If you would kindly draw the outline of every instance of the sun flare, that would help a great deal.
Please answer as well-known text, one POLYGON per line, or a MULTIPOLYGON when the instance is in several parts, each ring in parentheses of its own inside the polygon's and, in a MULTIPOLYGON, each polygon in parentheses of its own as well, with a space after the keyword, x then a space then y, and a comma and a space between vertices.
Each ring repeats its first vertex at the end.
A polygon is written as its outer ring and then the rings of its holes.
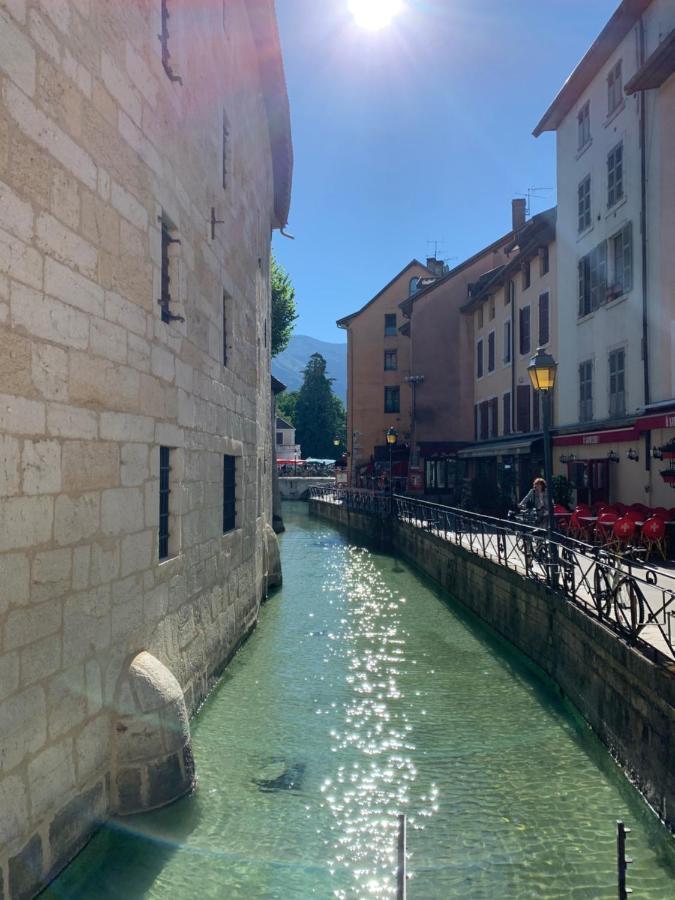
POLYGON ((403 4, 402 0, 349 0, 349 8, 357 25, 362 28, 375 31, 387 27, 402 10, 403 4))

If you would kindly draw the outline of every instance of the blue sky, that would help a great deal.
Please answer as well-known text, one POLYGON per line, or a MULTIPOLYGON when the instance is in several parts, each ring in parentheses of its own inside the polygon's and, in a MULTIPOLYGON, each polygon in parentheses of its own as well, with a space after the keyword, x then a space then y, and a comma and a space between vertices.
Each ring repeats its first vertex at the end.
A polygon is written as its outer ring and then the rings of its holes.
POLYGON ((616 0, 407 0, 407 10, 389 28, 373 33, 357 28, 348 11, 348 0, 276 0, 292 114, 295 168, 289 231, 296 237, 292 242, 276 234, 273 248, 296 286, 298 311, 297 333, 335 342, 346 340, 334 321, 362 306, 412 258, 433 255, 432 241, 439 241, 438 257, 455 264, 509 230, 511 199, 533 187, 551 189, 532 201, 532 214, 555 203, 555 147, 553 134, 535 140, 530 134, 542 113, 618 4, 616 0))

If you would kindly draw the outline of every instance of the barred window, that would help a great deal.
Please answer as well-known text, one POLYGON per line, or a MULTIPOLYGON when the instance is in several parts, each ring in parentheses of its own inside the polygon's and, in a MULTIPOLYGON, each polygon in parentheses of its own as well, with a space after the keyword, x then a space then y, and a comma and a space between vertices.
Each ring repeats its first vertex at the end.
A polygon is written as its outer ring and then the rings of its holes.
POLYGON ((169 556, 170 526, 170 495, 171 449, 162 445, 159 449, 160 458, 159 475, 159 561, 166 560, 169 556))
POLYGON ((589 228, 591 224, 591 178, 588 174, 580 183, 578 187, 578 231, 582 232, 589 228))
POLYGON ((393 371, 397 370, 397 350, 385 350, 384 355, 384 371, 393 371))
POLYGON ((608 196, 607 203, 608 207, 612 207, 622 199, 624 195, 623 186, 623 145, 622 141, 609 152, 607 159, 608 196))
POLYGON ((224 463, 223 468, 223 534, 236 529, 236 456, 226 455, 223 458, 224 463))

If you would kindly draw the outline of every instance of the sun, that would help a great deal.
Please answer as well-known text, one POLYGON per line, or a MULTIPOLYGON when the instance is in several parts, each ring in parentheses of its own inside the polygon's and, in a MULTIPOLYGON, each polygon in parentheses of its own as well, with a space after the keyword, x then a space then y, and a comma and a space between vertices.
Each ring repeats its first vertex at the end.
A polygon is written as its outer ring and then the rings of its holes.
POLYGON ((349 0, 349 8, 357 25, 365 29, 376 31, 387 27, 402 10, 403 4, 402 0, 349 0))

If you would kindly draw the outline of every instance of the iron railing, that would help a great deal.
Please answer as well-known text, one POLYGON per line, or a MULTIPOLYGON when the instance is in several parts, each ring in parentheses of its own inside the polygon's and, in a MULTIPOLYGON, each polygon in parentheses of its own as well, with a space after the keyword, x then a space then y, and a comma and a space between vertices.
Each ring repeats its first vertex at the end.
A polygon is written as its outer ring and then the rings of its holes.
POLYGON ((310 497, 376 515, 393 515, 400 521, 425 531, 516 572, 523 577, 543 583, 613 630, 654 660, 660 654, 675 659, 675 577, 667 570, 644 564, 636 552, 616 553, 604 547, 591 545, 557 533, 551 541, 542 528, 507 519, 501 519, 400 495, 389 495, 365 490, 330 486, 311 489, 310 497))

